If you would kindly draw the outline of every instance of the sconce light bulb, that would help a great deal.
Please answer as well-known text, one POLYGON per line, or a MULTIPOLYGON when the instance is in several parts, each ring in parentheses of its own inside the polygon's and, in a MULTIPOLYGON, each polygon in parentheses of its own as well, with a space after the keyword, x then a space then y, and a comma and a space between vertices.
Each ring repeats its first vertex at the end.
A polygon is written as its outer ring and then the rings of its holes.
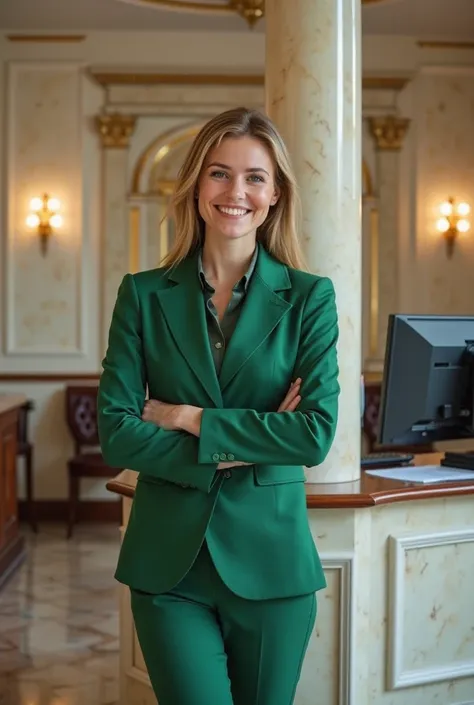
POLYGON ((48 210, 55 212, 59 210, 60 210, 60 201, 56 198, 49 198, 47 204, 48 210))
POLYGON ((31 214, 27 217, 26 222, 27 226, 31 228, 37 228, 40 223, 40 219, 38 215, 36 214, 31 214))
POLYGON ((460 219, 457 223, 457 228, 458 232, 462 233, 466 233, 469 230, 470 226, 470 222, 465 219, 460 219))
POLYGON ((436 226, 438 231, 442 233, 446 232, 450 229, 450 224, 447 218, 442 218, 437 221, 436 226))
POLYGON ((63 223, 63 219, 62 218, 59 214, 54 214, 50 219, 50 223, 53 228, 59 228, 61 227, 63 223))
POLYGON ((441 204, 440 208, 440 212, 442 216, 448 216, 452 215, 453 209, 453 204, 449 202, 445 202, 441 204))
POLYGON ((464 202, 460 202, 457 207, 457 211, 458 215, 462 217, 467 216, 470 212, 470 205, 464 202))
POLYGON ((30 205, 30 209, 33 211, 40 211, 43 207, 43 201, 40 197, 36 197, 31 200, 30 205))

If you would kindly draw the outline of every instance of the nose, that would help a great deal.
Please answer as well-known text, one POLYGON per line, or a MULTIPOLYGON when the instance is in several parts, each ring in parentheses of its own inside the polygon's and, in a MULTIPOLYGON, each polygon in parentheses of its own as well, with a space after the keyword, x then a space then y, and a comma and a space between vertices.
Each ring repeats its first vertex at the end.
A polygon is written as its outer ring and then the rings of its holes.
POLYGON ((229 187, 229 195, 231 199, 236 201, 245 199, 245 189, 244 182, 240 178, 236 177, 230 182, 229 187))

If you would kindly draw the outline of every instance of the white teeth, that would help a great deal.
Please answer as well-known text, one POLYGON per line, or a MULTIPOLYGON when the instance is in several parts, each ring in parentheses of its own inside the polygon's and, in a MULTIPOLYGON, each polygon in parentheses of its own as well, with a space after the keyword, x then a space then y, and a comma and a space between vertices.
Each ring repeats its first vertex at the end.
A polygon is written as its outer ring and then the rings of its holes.
POLYGON ((226 214, 233 216, 241 216, 246 215, 248 211, 246 209, 232 208, 217 206, 218 210, 226 214))

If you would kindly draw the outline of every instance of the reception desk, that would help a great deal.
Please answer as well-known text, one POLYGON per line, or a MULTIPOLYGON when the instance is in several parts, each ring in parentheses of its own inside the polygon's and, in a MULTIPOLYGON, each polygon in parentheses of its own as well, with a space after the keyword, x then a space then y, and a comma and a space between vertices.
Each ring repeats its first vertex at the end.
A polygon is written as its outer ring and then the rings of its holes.
MULTIPOLYGON (((310 526, 324 565, 328 587, 318 594, 318 618, 310 643, 295 701, 296 705, 474 705, 474 472, 472 481, 437 485, 417 485, 378 479, 363 473, 361 481, 356 483, 306 485, 310 526)), ((132 623, 128 590, 122 587, 120 608, 121 634, 121 705, 156 705, 132 623)), ((123 496, 123 530, 126 526, 134 494, 137 472, 124 471, 108 484, 108 489, 123 496)), ((417 465, 438 463, 440 455, 423 455, 416 458, 417 465)))
POLYGON ((19 531, 18 510, 16 486, 17 440, 17 432, 19 408, 26 402, 26 396, 19 394, 0 394, 0 587, 11 574, 24 555, 24 540, 19 531))

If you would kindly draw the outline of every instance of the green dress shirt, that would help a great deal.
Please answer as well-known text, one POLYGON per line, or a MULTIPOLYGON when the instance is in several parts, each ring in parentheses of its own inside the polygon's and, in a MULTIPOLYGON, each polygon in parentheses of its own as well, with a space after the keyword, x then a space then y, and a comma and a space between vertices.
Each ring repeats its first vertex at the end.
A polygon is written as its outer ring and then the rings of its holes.
POLYGON ((198 263, 199 277, 204 296, 206 311, 206 321, 211 350, 217 374, 219 376, 226 350, 238 321, 250 280, 255 267, 258 255, 258 246, 255 251, 248 269, 244 276, 233 286, 232 295, 221 322, 216 309, 212 300, 215 290, 206 279, 202 263, 202 250, 198 256, 198 263))

